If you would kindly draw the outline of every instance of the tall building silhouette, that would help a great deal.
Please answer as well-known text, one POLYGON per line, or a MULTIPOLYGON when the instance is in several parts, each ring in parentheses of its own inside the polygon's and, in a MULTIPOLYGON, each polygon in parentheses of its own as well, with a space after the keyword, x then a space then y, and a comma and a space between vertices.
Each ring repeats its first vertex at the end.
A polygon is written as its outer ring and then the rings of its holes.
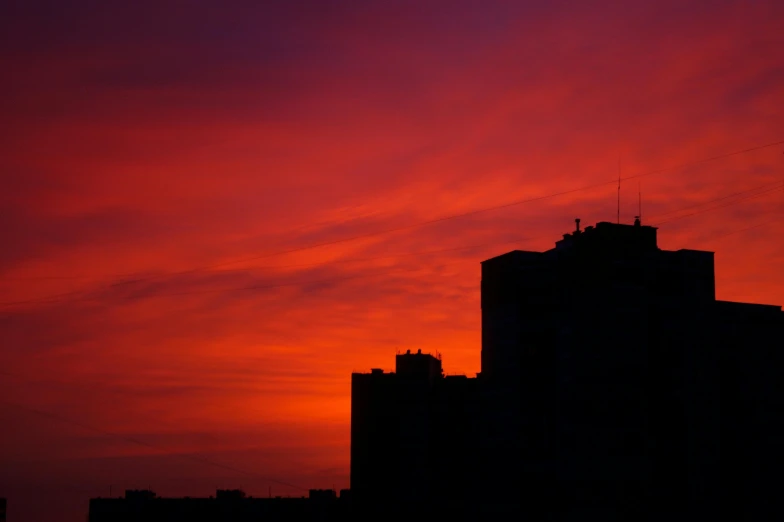
POLYGON ((580 230, 578 219, 576 229, 545 252, 516 251, 482 262, 482 413, 486 430, 482 448, 485 475, 497 474, 499 464, 522 472, 524 491, 532 493, 522 506, 511 488, 502 496, 511 502, 505 508, 558 519, 712 518, 736 509, 746 513, 772 506, 768 482, 772 477, 766 458, 781 452, 775 442, 782 433, 779 419, 767 408, 782 404, 782 388, 772 368, 780 367, 783 315, 780 307, 716 301, 713 252, 689 250, 667 251, 659 249, 655 227, 602 223, 580 230))
POLYGON ((6 499, 4 498, 0 498, 0 522, 6 522, 6 499))
POLYGON ((779 374, 784 360, 782 307, 716 301, 713 252, 691 250, 665 251, 657 246, 657 228, 642 225, 638 218, 633 226, 604 222, 568 233, 545 252, 512 251, 482 262, 482 334, 481 372, 462 395, 451 398, 451 407, 433 399, 443 382, 439 371, 413 372, 398 362, 396 374, 373 373, 352 375, 352 439, 351 488, 355 501, 414 510, 423 503, 436 512, 454 505, 477 510, 480 518, 523 516, 533 520, 649 520, 768 519, 771 513, 783 514, 775 490, 782 465, 784 390, 779 374), (432 454, 433 440, 454 445, 468 463, 462 475, 445 468, 432 454), (469 488, 450 492, 438 482, 457 476, 469 488), (438 413, 452 408, 450 423, 440 423, 438 413))

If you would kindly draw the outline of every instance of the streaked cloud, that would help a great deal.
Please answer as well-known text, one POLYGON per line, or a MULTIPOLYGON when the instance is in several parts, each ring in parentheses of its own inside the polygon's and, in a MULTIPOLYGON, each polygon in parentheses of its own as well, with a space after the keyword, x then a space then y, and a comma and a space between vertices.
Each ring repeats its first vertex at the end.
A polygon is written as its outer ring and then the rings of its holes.
MULTIPOLYGON (((514 248, 546 249, 580 217, 584 224, 614 219, 619 156, 623 176, 651 172, 784 139, 782 7, 772 3, 706 2, 682 3, 495 2, 491 5, 462 2, 309 2, 274 6, 242 1, 216 8, 207 2, 134 4, 27 2, 2 7, 0 64, 13 73, 2 81, 0 104, 5 125, 0 136, 0 296, 0 390, 11 405, 0 405, 2 422, 16 427, 0 435, 1 487, 17 481, 20 519, 40 519, 33 494, 77 485, 82 496, 100 494, 120 473, 130 487, 150 485, 161 494, 210 494, 219 476, 223 487, 243 486, 257 496, 278 485, 175 455, 196 454, 288 482, 316 487, 347 487, 350 371, 392 366, 395 349, 442 352, 447 372, 475 373, 480 368, 479 261, 514 248), (53 410, 72 424, 34 413, 53 410)), ((622 220, 632 221, 641 189, 646 221, 682 216, 660 227, 661 247, 715 249, 718 298, 784 303, 781 191, 713 209, 700 204, 781 180, 784 147, 773 147, 644 176, 622 184, 622 220)), ((83 520, 81 508, 61 498, 71 520, 83 520)))

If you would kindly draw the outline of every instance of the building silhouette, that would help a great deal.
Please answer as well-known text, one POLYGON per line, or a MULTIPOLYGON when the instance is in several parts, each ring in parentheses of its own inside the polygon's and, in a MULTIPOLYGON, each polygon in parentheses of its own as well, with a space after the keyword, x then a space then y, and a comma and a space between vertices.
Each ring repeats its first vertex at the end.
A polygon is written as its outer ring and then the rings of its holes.
POLYGON ((211 522, 273 522, 297 520, 308 522, 335 522, 347 520, 349 516, 348 495, 338 497, 334 490, 310 490, 308 497, 291 498, 287 497, 255 498, 246 496, 242 490, 217 490, 215 497, 203 498, 163 498, 148 490, 126 490, 124 498, 94 498, 90 500, 88 522, 169 522, 174 521, 211 522))
POLYGON ((777 500, 782 460, 784 389, 779 374, 784 359, 784 316, 780 307, 715 300, 714 253, 694 250, 664 251, 657 246, 657 228, 642 225, 638 218, 633 225, 602 223, 566 234, 545 252, 513 251, 482 262, 482 338, 481 371, 476 379, 452 380, 441 375, 440 360, 420 353, 398 356, 395 373, 352 374, 351 488, 357 513, 365 510, 442 513, 454 507, 487 520, 525 516, 529 520, 767 520, 781 518, 783 509, 777 500))
MULTIPOLYGON (((566 234, 545 252, 513 251, 482 262, 481 303, 482 330, 481 371, 475 378, 444 375, 441 357, 420 352, 397 354, 394 372, 352 373, 350 490, 312 490, 302 498, 251 498, 239 490, 218 490, 214 498, 162 498, 147 490, 128 490, 123 498, 91 498, 89 522, 114 522, 179 520, 214 521, 462 520, 605 521, 784 520, 784 506, 778 499, 784 460, 784 384, 779 373, 784 366, 784 315, 780 306, 716 301, 713 252, 692 250, 664 251, 657 246, 657 228, 642 225, 638 218, 633 225, 603 222, 566 234)), ((0 522, 5 519, 5 501, 0 499, 0 522)))
POLYGON ((419 352, 396 355, 396 371, 390 374, 374 368, 369 374, 356 373, 352 375, 351 452, 351 485, 354 513, 357 519, 373 519, 393 514, 410 520, 437 511, 444 515, 449 510, 457 511, 465 506, 461 501, 471 496, 470 485, 476 476, 477 445, 475 427, 477 388, 477 379, 464 376, 444 376, 440 358, 419 352))
POLYGON ((7 502, 5 498, 0 498, 0 522, 6 522, 6 516, 7 502))

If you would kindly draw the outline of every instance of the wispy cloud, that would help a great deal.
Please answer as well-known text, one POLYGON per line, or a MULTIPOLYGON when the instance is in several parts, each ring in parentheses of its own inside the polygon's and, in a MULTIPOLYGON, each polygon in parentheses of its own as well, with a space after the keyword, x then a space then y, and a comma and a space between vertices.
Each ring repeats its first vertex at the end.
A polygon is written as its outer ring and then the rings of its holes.
MULTIPOLYGON (((126 435, 143 437, 176 453, 201 452, 315 486, 346 487, 350 371, 392 366, 395 348, 443 352, 447 372, 479 371, 479 261, 515 248, 545 250, 580 217, 584 223, 614 219, 619 155, 623 176, 644 173, 784 139, 781 5, 732 2, 586 5, 582 2, 496 2, 479 10, 474 2, 311 2, 301 7, 241 2, 218 9, 205 2, 109 4, 16 3, 0 16, 4 78, 0 103, 7 131, 0 142, 0 296, 0 326, 0 377, 4 398, 126 435), (229 440, 229 446, 202 438, 203 434, 229 440)), ((0 435, 0 457, 19 463, 0 474, 0 485, 15 476, 48 484, 82 483, 92 471, 105 483, 119 480, 108 471, 120 460, 127 483, 145 484, 155 473, 167 491, 176 491, 176 477, 197 476, 181 494, 211 493, 213 472, 138 448, 8 407, 0 413, 18 427, 0 435), (61 463, 54 471, 22 463, 38 451, 61 463)), ((781 193, 775 193, 662 224, 659 234, 663 248, 699 247, 716 251, 718 297, 780 304, 784 292, 780 228, 755 225, 781 220, 781 193)), ((628 222, 637 212, 637 191, 642 189, 643 215, 650 220, 781 179, 782 149, 773 147, 631 180, 622 185, 621 216, 628 222)), ((251 493, 264 494, 268 484, 261 479, 244 483, 251 493)))

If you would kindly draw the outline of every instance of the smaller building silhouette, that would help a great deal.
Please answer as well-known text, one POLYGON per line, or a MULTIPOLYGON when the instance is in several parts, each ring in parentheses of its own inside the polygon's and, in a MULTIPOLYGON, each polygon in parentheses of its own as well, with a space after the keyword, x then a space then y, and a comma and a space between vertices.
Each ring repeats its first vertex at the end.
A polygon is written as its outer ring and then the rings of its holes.
POLYGON ((469 501, 474 495, 472 483, 476 478, 475 470, 476 442, 475 430, 476 378, 444 375, 440 358, 420 352, 397 354, 395 373, 386 373, 379 369, 372 369, 370 373, 353 373, 352 378, 351 464, 351 487, 355 517, 372 519, 393 514, 410 520, 424 517, 437 511, 440 516, 447 516, 447 510, 465 514, 469 501))
POLYGON ((5 498, 0 498, 0 522, 6 522, 6 505, 7 503, 5 498))
POLYGON ((334 522, 347 520, 349 516, 348 494, 338 497, 334 490, 322 490, 314 489, 309 491, 308 497, 248 497, 243 490, 217 490, 215 497, 203 498, 166 498, 160 497, 150 490, 126 490, 124 498, 94 498, 90 500, 88 522, 159 522, 181 520, 200 522, 230 521, 235 522, 272 522, 293 520, 327 522, 334 522))

